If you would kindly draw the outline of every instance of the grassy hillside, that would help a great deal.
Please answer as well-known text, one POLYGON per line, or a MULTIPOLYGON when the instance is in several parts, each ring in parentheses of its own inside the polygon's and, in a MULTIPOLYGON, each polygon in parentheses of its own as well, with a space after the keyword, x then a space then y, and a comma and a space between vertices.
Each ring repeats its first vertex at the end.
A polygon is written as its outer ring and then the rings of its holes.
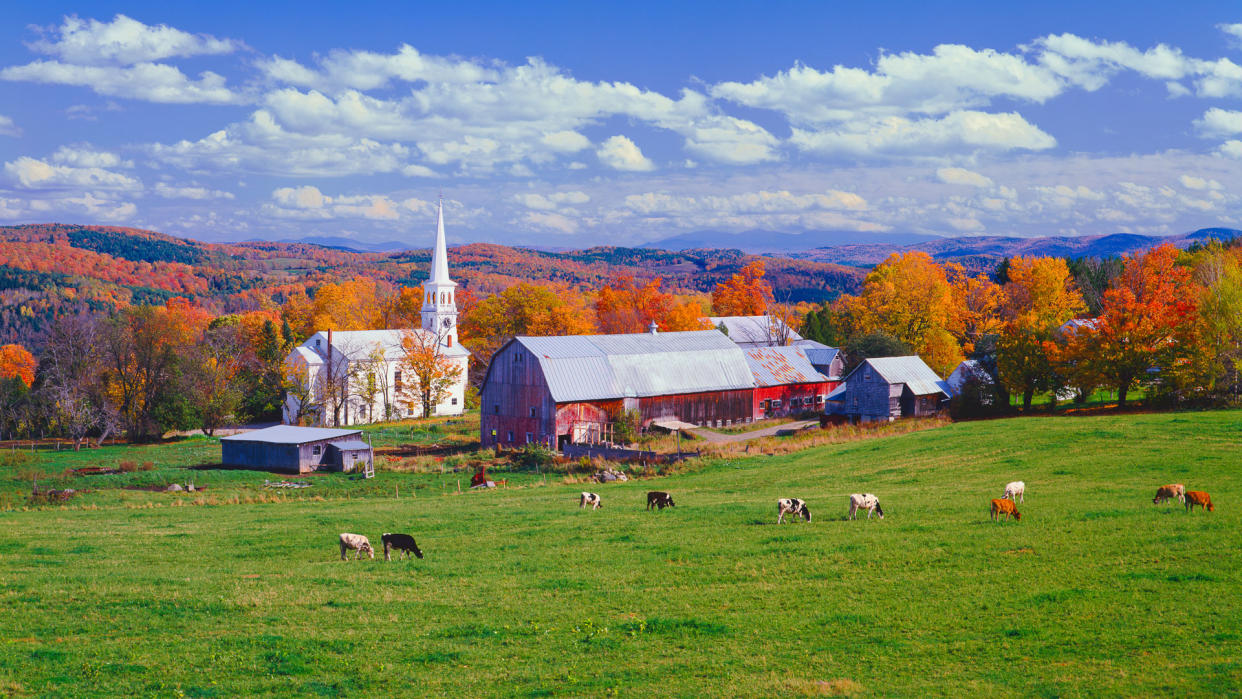
POLYGON ((656 695, 665 696, 814 694, 995 696, 1222 695, 1242 689, 1242 478, 1235 467, 1242 442, 1242 412, 1217 413, 1028 419, 965 423, 910 434, 718 463, 702 471, 648 481, 590 487, 605 498, 599 512, 577 510, 578 486, 557 484, 459 495, 382 496, 196 507, 61 509, 0 513, 1 689, 10 693, 57 696, 416 695, 656 695), (420 562, 339 562, 334 541, 340 532, 414 532, 428 557, 420 562), (1186 514, 1178 505, 1152 506, 1156 486, 1175 481, 1212 492, 1217 512, 1186 514), (1028 483, 1022 523, 994 524, 987 520, 987 502, 1017 477, 1028 483), (860 490, 879 494, 887 515, 883 521, 844 521, 847 494, 860 490), (808 499, 814 521, 774 526, 776 497, 808 499), (643 512, 643 492, 653 488, 672 491, 679 506, 663 512, 643 512))

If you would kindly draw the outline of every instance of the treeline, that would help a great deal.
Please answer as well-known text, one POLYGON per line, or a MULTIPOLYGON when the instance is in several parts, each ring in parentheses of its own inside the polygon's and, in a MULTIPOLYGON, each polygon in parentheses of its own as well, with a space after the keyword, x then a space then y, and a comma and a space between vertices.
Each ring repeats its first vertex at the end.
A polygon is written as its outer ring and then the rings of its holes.
POLYGON ((1242 247, 1211 242, 1183 251, 1167 245, 1136 255, 1103 260, 1021 256, 1005 260, 993 274, 972 274, 956 264, 937 264, 925 253, 895 254, 867 275, 861 291, 807 313, 801 325, 803 335, 843 349, 853 365, 867 357, 917 353, 944 377, 968 357, 987 372, 979 402, 1000 408, 1009 406, 1011 395, 1018 395, 1027 411, 1037 395, 1083 400, 1099 387, 1114 390, 1123 407, 1131 391, 1142 388, 1153 404, 1178 405, 1231 402, 1237 400, 1242 359, 1242 247))

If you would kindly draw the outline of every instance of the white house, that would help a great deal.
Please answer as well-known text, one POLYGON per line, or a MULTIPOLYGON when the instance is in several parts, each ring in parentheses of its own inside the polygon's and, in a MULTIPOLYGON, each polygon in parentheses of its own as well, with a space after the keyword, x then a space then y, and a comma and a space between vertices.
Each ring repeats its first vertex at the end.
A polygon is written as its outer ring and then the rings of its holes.
POLYGON ((422 328, 351 331, 320 330, 293 349, 286 360, 297 385, 287 393, 283 418, 287 424, 302 422, 322 426, 340 426, 422 415, 421 406, 409 403, 416 400, 417 380, 404 365, 407 354, 407 337, 413 346, 431 348, 446 362, 460 367, 459 374, 432 412, 436 415, 460 415, 464 410, 470 353, 458 343, 455 296, 456 284, 449 278, 442 206, 438 210, 437 233, 429 279, 423 285, 422 328))

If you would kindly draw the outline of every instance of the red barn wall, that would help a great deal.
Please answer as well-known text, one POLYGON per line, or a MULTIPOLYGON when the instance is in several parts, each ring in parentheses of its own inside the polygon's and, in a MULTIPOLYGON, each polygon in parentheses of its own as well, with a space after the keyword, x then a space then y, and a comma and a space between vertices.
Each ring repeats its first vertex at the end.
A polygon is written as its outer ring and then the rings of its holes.
POLYGON ((795 412, 803 412, 809 410, 823 410, 824 404, 821 399, 817 401, 817 396, 825 396, 837 387, 840 382, 828 381, 823 382, 796 384, 789 384, 756 388, 754 392, 753 415, 755 419, 785 416, 795 412), (764 409, 764 403, 775 399, 781 401, 777 409, 764 409), (795 410, 791 409, 791 402, 795 397, 804 402, 795 410), (809 397, 810 403, 804 403, 809 397))

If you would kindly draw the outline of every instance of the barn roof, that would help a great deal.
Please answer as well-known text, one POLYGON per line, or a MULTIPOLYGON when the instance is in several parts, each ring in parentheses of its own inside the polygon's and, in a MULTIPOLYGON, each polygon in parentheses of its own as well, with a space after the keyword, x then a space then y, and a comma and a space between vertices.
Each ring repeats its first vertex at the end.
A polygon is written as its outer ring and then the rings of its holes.
POLYGON ((845 381, 864 366, 869 365, 889 384, 904 384, 916 395, 926 395, 936 393, 951 394, 948 385, 917 355, 898 357, 869 358, 852 371, 845 381))
POLYGON ((795 384, 824 382, 829 379, 814 368, 802 348, 791 346, 778 347, 774 346, 757 346, 744 349, 749 367, 757 385, 762 387, 795 384))
MULTIPOLYGON (((404 334, 410 331, 403 329, 383 329, 385 330, 333 331, 332 341, 334 351, 346 356, 352 361, 366 360, 377 347, 383 351, 385 360, 398 360, 404 358, 405 354, 402 345, 404 334)), ((328 331, 317 331, 298 347, 319 356, 327 353, 328 331)), ((453 357, 469 356, 469 352, 459 344, 442 348, 442 356, 453 357)), ((427 335, 427 331, 420 329, 412 329, 416 334, 427 335)))
POLYGON ((828 366, 833 362, 839 353, 839 349, 831 347, 816 341, 803 339, 795 342, 791 345, 802 350, 806 355, 811 364, 815 366, 828 366))
POLYGON ((556 337, 518 337, 514 340, 532 353, 539 362, 553 399, 557 402, 613 399, 730 390, 752 389, 754 381, 742 350, 717 330, 650 334, 560 336, 556 337))
MULTIPOLYGON (((780 319, 766 315, 749 316, 708 317, 711 324, 718 327, 723 324, 727 331, 729 339, 740 345, 772 345, 777 339, 777 330, 782 322, 780 319)), ((789 329, 788 340, 792 342, 803 339, 796 331, 789 329)))
POLYGON ((370 449, 371 445, 359 439, 352 440, 343 440, 330 442, 330 445, 342 451, 353 450, 361 450, 370 449))
POLYGON ((285 425, 278 425, 272 427, 240 433, 221 438, 221 441, 250 442, 261 442, 277 444, 299 444, 316 441, 356 436, 361 434, 361 430, 353 429, 316 428, 285 425))

